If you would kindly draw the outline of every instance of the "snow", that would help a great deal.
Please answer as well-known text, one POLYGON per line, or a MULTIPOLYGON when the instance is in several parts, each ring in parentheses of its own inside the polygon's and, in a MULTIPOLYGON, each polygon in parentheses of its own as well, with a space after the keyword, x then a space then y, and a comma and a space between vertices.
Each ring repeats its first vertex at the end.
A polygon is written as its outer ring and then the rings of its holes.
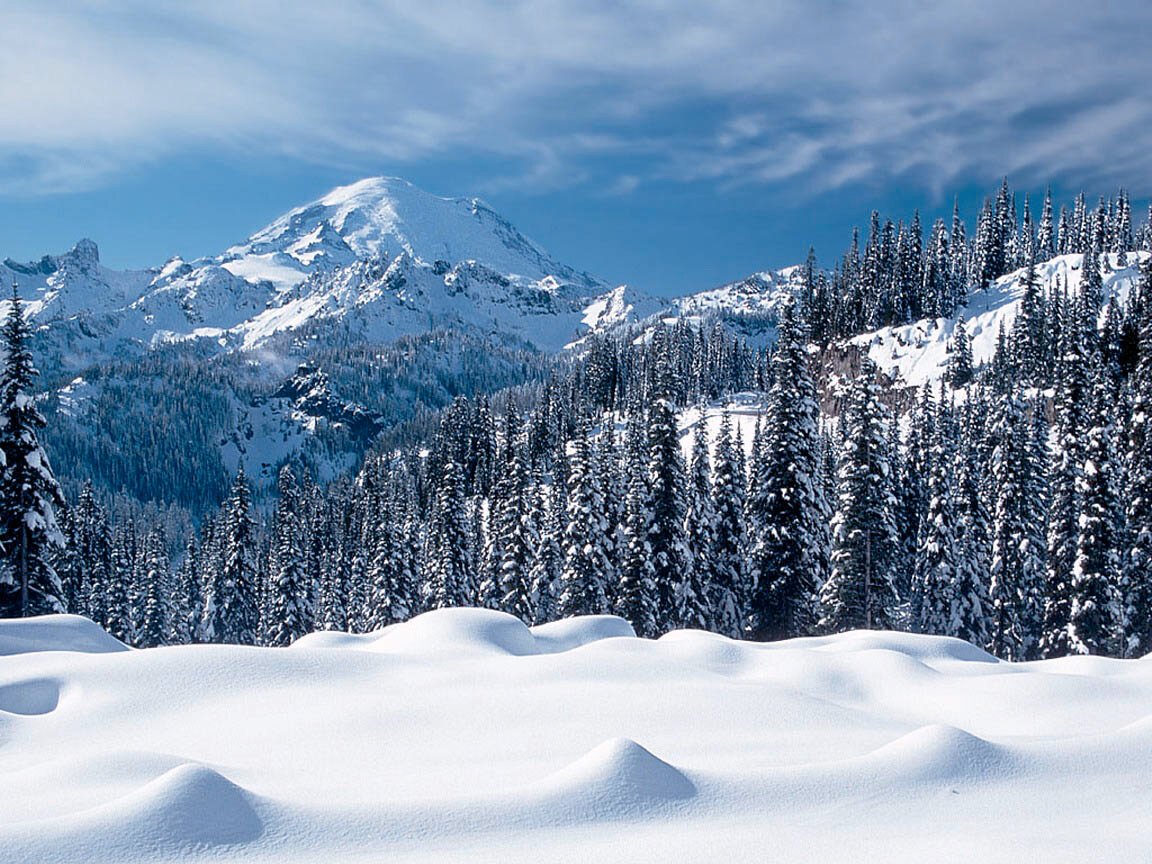
MULTIPOLYGON (((985 290, 974 290, 966 306, 949 319, 926 319, 906 325, 885 328, 855 337, 850 342, 867 350, 870 357, 882 371, 901 380, 905 385, 918 387, 939 381, 946 372, 949 344, 958 318, 963 315, 970 338, 974 365, 989 363, 994 355, 1001 325, 1010 334, 1024 293, 1024 269, 1000 277, 985 290)), ((1116 253, 1101 256, 1105 302, 1114 294, 1125 301, 1130 290, 1139 280, 1139 262, 1149 257, 1147 252, 1128 253, 1128 266, 1120 267, 1116 253)), ((1080 291, 1082 254, 1070 254, 1057 257, 1037 265, 1038 282, 1043 292, 1054 291, 1059 284, 1075 295, 1080 291)))
POLYGON ((294 267, 283 260, 287 256, 277 255, 255 255, 223 263, 224 268, 233 274, 251 282, 267 281, 271 283, 279 290, 286 290, 299 284, 306 275, 298 266, 294 267))
POLYGON ((108 634, 92 621, 77 615, 49 615, 20 619, 0 619, 0 656, 6 657, 19 654, 50 651, 69 651, 91 653, 102 653, 129 650, 126 646, 108 634))
POLYGON ((706 406, 686 408, 678 414, 678 425, 682 452, 686 460, 690 460, 696 430, 703 425, 708 437, 710 457, 714 455, 715 447, 720 434, 724 413, 729 415, 731 426, 731 433, 734 438, 739 434, 746 459, 751 459, 757 426, 761 423, 767 409, 767 395, 760 392, 746 391, 731 394, 706 406))
POLYGON ((1152 662, 1085 658, 1006 664, 958 640, 899 633, 858 632, 770 644, 741 643, 701 632, 679 631, 655 641, 636 639, 625 622, 605 616, 530 627, 489 609, 436 611, 373 634, 313 634, 287 650, 204 645, 102 653, 115 640, 95 638, 95 625, 65 615, 0 624, 0 646, 19 646, 0 665, 0 849, 12 861, 590 861, 1067 861, 1109 859, 1146 860, 1152 852, 1145 811, 1152 756, 1152 662))

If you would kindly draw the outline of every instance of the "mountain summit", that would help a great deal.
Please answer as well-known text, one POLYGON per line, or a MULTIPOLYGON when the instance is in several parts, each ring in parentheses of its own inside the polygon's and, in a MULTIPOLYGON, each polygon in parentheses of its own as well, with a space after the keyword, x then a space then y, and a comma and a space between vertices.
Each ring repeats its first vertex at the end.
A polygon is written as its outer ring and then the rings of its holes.
POLYGON ((375 177, 337 188, 315 201, 290 211, 224 254, 223 262, 233 272, 259 275, 261 262, 269 262, 272 281, 285 279, 284 269, 298 270, 302 275, 348 265, 355 260, 379 258, 391 260, 402 254, 419 264, 478 262, 497 272, 536 281, 552 278, 602 293, 609 285, 556 261, 478 198, 445 198, 432 195, 400 178, 375 177))

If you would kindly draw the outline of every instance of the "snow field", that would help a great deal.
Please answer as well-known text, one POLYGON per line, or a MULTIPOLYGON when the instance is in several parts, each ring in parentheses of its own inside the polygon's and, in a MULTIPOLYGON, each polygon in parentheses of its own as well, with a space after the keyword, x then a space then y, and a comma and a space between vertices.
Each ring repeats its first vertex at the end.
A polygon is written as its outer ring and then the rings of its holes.
POLYGON ((1146 811, 1152 765, 1152 662, 1085 658, 1007 665, 956 639, 864 631, 760 646, 688 630, 653 641, 636 639, 625 622, 605 615, 528 628, 510 616, 486 610, 451 608, 369 635, 313 634, 286 650, 204 645, 129 651, 73 615, 0 623, 0 848, 10 861, 540 861, 750 860, 751 849, 787 861, 921 860, 960 861, 1100 860, 1102 836, 1115 860, 1142 860, 1152 854, 1146 811))

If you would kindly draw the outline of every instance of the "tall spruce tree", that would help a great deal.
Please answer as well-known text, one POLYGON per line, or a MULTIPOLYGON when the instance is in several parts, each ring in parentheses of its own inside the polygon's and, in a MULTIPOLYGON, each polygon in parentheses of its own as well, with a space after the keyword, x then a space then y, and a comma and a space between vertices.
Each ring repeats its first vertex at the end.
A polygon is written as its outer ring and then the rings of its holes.
POLYGON ((844 447, 838 476, 836 513, 832 521, 833 542, 830 574, 821 595, 823 609, 822 628, 832 632, 856 628, 881 629, 892 627, 896 622, 897 597, 894 585, 893 563, 896 559, 898 541, 895 524, 895 501, 889 449, 890 443, 887 414, 878 397, 875 366, 866 358, 853 384, 844 418, 844 447))
POLYGON ((685 492, 687 485, 686 472, 677 429, 675 412, 670 402, 660 399, 649 410, 648 436, 649 442, 648 478, 650 487, 652 519, 649 532, 649 541, 658 625, 662 631, 673 627, 694 626, 702 615, 704 599, 696 594, 699 588, 692 572, 692 561, 684 525, 686 511, 685 492))
POLYGON ((1012 392, 1001 394, 991 434, 994 445, 991 468, 996 497, 993 526, 990 595, 991 613, 990 648, 995 655, 1007 659, 1030 659, 1039 636, 1041 611, 1035 608, 1038 587, 1043 581, 1044 498, 1036 494, 1036 477, 1043 477, 1044 467, 1035 449, 1035 431, 1022 400, 1012 392))
POLYGON ((630 622, 638 635, 642 637, 658 636, 659 628, 656 589, 650 542, 652 527, 652 504, 647 462, 648 445, 647 436, 640 413, 636 412, 629 423, 622 470, 627 479, 624 532, 625 545, 621 567, 621 578, 615 601, 615 612, 630 622))
POLYGON ((3 556, 0 566, 0 615, 12 617, 64 611, 63 588, 53 565, 53 557, 65 546, 65 539, 57 523, 55 512, 64 505, 64 498, 38 436, 46 423, 32 399, 31 387, 37 373, 28 344, 30 333, 16 285, 14 283, 7 316, 0 334, 6 354, 0 377, 0 546, 3 556))
POLYGON ((241 464, 221 518, 218 559, 211 568, 204 599, 204 636, 207 641, 252 645, 257 643, 259 620, 257 598, 256 528, 252 513, 251 493, 245 473, 241 464))
POLYGON ((604 579, 609 569, 608 550, 611 541, 607 534, 601 483, 595 472, 591 441, 587 429, 582 429, 575 436, 570 454, 564 539, 564 565, 561 572, 558 612, 563 617, 606 613, 609 609, 604 579))
POLYGON ((752 632, 759 639, 779 639, 811 633, 818 619, 817 594, 827 575, 829 547, 828 523, 829 509, 821 482, 821 446, 817 394, 808 366, 806 342, 793 305, 789 304, 782 310, 777 347, 773 360, 774 377, 761 446, 755 465, 755 493, 748 501, 751 549, 748 557, 755 589, 751 600, 752 632))
POLYGON ((307 545, 301 513, 300 490, 295 475, 287 464, 280 470, 277 481, 278 498, 273 520, 271 554, 269 569, 268 600, 269 619, 264 636, 264 643, 273 646, 287 646, 311 629, 314 617, 311 601, 310 580, 306 571, 305 552, 307 545))
POLYGON ((715 524, 710 560, 713 574, 707 588, 715 632, 737 639, 744 634, 748 605, 751 595, 745 552, 745 482, 742 457, 736 450, 740 446, 739 439, 733 440, 731 417, 726 411, 722 417, 714 455, 712 495, 715 524))
POLYGON ((430 591, 429 605, 433 608, 475 605, 477 597, 470 520, 464 490, 464 479, 459 465, 451 459, 443 466, 428 529, 425 564, 428 569, 425 579, 430 591))
POLYGON ((154 528, 147 533, 142 547, 143 555, 143 566, 139 569, 144 581, 142 623, 135 641, 141 647, 153 647, 166 644, 171 633, 172 621, 175 612, 171 570, 166 541, 160 528, 154 528))
POLYGON ((1118 491, 1115 432, 1110 413, 1110 391, 1105 381, 1098 379, 1081 475, 1079 479, 1082 507, 1076 556, 1072 572, 1069 630, 1069 649, 1076 654, 1102 654, 1112 650, 1117 641, 1120 606, 1122 511, 1118 491))
MULTIPOLYGON (((1152 320, 1146 317, 1136 323, 1139 335, 1138 358, 1132 381, 1132 407, 1126 442, 1127 472, 1125 491, 1127 533, 1127 549, 1122 563, 1124 570, 1124 591, 1122 619, 1125 631, 1123 650, 1125 656, 1138 657, 1152 652, 1152 320)), ((1136 294, 1138 306, 1152 298, 1152 257, 1142 263, 1141 282, 1136 294)))

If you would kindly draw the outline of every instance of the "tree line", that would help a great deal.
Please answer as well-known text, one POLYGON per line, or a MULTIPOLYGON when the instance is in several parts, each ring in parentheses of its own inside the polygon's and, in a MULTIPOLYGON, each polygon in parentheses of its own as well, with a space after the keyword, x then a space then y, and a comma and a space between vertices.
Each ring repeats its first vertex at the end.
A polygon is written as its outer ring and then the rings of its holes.
MULTIPOLYGON (((962 318, 954 325, 947 380, 913 395, 893 384, 863 356, 831 372, 816 349, 823 314, 806 277, 795 301, 783 304, 772 349, 752 348, 718 324, 681 322, 593 337, 581 356, 549 378, 493 397, 460 398, 407 434, 386 434, 355 475, 322 486, 291 466, 281 468, 274 511, 258 510, 242 469, 227 500, 180 549, 156 521, 116 519, 91 485, 64 508, 41 447, 32 458, 0 439, 7 465, 24 466, 37 495, 6 515, 5 556, 33 547, 32 612, 66 608, 92 616, 119 637, 138 645, 211 640, 280 646, 313 629, 371 630, 433 608, 471 604, 503 609, 532 624, 574 614, 620 613, 645 637, 696 626, 739 638, 771 639, 865 627, 956 635, 1011 660, 1085 653, 1138 656, 1152 644, 1152 453, 1146 445, 1152 389, 1152 265, 1145 256, 1140 281, 1127 299, 1103 294, 1104 268, 1127 264, 1130 251, 1107 252, 1127 219, 1115 203, 1083 217, 1092 228, 1057 232, 1052 244, 1083 243, 1080 286, 1041 285, 1035 271, 1047 219, 1024 246, 1023 297, 990 362, 976 365, 962 318), (748 432, 721 406, 738 391, 754 391, 762 416, 748 432), (679 429, 683 410, 712 403, 715 422, 679 429)), ((10 347, 26 337, 10 314, 5 379, 5 424, 26 447, 41 424, 29 399, 31 360, 10 347)))

